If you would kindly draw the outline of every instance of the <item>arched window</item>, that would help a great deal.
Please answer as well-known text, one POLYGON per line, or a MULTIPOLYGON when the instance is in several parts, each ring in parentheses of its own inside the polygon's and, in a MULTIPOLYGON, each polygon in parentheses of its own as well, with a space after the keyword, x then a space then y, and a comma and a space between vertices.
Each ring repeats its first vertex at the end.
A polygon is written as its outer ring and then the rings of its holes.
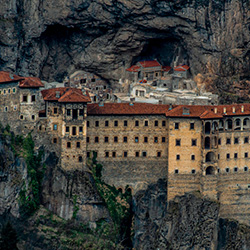
POLYGON ((213 162, 215 159, 215 154, 212 152, 208 152, 206 155, 206 162, 213 162))
POLYGON ((215 174, 215 170, 214 167, 210 166, 206 168, 206 175, 214 175, 215 174))
POLYGON ((83 162, 83 160, 82 156, 79 156, 78 159, 79 162, 83 162))
POLYGON ((249 129, 249 124, 250 126, 249 119, 250 118, 245 118, 243 121, 243 129, 249 129))
POLYGON ((235 125, 234 129, 236 130, 240 130, 241 128, 241 120, 240 119, 236 119, 234 123, 234 127, 235 125))
POLYGON ((205 134, 210 134, 211 129, 211 125, 210 122, 206 122, 208 123, 205 123, 205 134))
POLYGON ((223 120, 220 120, 219 123, 219 131, 223 131, 224 129, 224 124, 223 120))
POLYGON ((218 123, 217 122, 213 122, 212 125, 212 131, 214 132, 218 130, 218 123))
POLYGON ((228 119, 226 122, 226 129, 228 130, 232 130, 233 126, 233 123, 231 119, 228 119))
POLYGON ((205 140, 205 149, 210 149, 210 137, 206 137, 205 140))

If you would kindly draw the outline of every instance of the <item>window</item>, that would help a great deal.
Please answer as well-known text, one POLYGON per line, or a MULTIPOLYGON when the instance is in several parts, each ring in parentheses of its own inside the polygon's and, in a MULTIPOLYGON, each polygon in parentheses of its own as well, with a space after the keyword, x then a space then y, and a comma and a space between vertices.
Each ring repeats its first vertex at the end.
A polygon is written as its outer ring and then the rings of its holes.
POLYGON ((155 127, 158 127, 158 122, 157 119, 154 123, 155 127))
POLYGON ((27 102, 28 98, 27 95, 23 95, 22 101, 25 102, 27 102))
POLYGON ((116 152, 112 152, 112 157, 116 157, 116 152))
POLYGON ((192 174, 195 174, 196 172, 195 168, 194 170, 193 168, 191 171, 192 174))
POLYGON ((92 77, 91 82, 95 82, 96 80, 97 79, 93 78, 92 77))
POLYGON ((248 143, 249 141, 249 137, 245 137, 244 139, 244 143, 248 143))
POLYGON ((109 142, 109 138, 108 137, 104 137, 104 142, 107 143, 109 142))
POLYGON ((194 123, 190 123, 190 130, 194 130, 194 123))
POLYGON ((72 128, 72 135, 76 135, 76 127, 74 125, 72 128))
POLYGON ((138 143, 139 141, 139 137, 135 137, 135 143, 138 143))
POLYGON ((69 126, 66 126, 65 131, 67 133, 69 133, 70 129, 69 131, 69 126))
POLYGON ((143 151, 142 154, 143 157, 147 157, 147 152, 145 151, 143 151))
POLYGON ((161 157, 161 152, 159 150, 157 153, 157 157, 161 157))
POLYGON ((144 143, 148 143, 148 137, 144 137, 144 143))
POLYGON ((234 172, 238 172, 238 168, 236 166, 234 169, 234 172))
POLYGON ((239 144, 239 138, 234 138, 234 144, 239 144))
POLYGON ((146 121, 148 120, 144 121, 144 126, 147 127, 148 125, 148 121, 146 121))
POLYGON ((154 137, 154 143, 158 143, 158 137, 154 137))
POLYGON ((218 154, 218 161, 220 158, 220 154, 218 154))
POLYGON ((108 127, 109 125, 109 121, 105 121, 105 127, 108 127))
POLYGON ((67 109, 66 114, 67 112, 67 116, 70 116, 71 114, 71 109, 67 109))
POLYGON ((135 122, 135 126, 138 127, 139 125, 139 121, 137 119, 135 122))
POLYGON ((99 141, 99 137, 95 137, 95 143, 98 143, 99 141))
POLYGON ((248 152, 245 152, 244 156, 246 157, 244 158, 248 158, 248 152))
POLYGON ((124 122, 124 127, 127 127, 128 123, 126 119, 124 122))
POLYGON ((36 101, 36 97, 37 96, 33 95, 31 97, 31 102, 35 102, 36 101))
POLYGON ((71 142, 67 142, 67 148, 71 148, 71 142))
POLYGON ((4 109, 5 113, 6 112, 8 111, 8 107, 6 106, 4 109))
POLYGON ((10 94, 11 93, 11 89, 8 89, 8 93, 10 94))
POLYGON ((116 135, 114 138, 114 142, 117 143, 118 141, 118 137, 116 135))
POLYGON ((180 155, 178 155, 180 154, 176 155, 176 160, 180 160, 180 155))
POLYGON ((109 152, 105 152, 105 157, 108 158, 109 156, 109 152))
POLYGON ((79 156, 78 159, 79 162, 83 162, 83 160, 82 156, 79 156))
POLYGON ((117 127, 118 125, 118 121, 116 119, 114 122, 114 126, 117 127))
POLYGON ((16 88, 13 88, 12 92, 15 93, 16 92, 16 88))
POLYGON ((90 152, 87 152, 87 158, 90 158, 90 152))
POLYGON ((221 138, 219 138, 218 141, 218 145, 221 145, 221 138))
POLYGON ((123 142, 126 143, 127 143, 127 136, 124 136, 123 138, 123 142))
POLYGON ((81 109, 79 111, 79 116, 84 116, 84 111, 85 110, 81 109))
POLYGON ((248 171, 248 167, 246 165, 244 168, 245 173, 246 172, 248 171))
POLYGON ((35 115, 32 115, 31 118, 33 120, 35 120, 35 115))
POLYGON ((136 151, 135 153, 135 157, 139 157, 139 151, 136 151))
POLYGON ((162 143, 165 143, 166 142, 166 138, 164 137, 162 137, 162 143))
POLYGON ((177 130, 179 129, 179 123, 175 123, 174 126, 176 131, 177 130))
POLYGON ((128 152, 126 151, 123 152, 123 157, 127 157, 128 156, 128 152))
POLYGON ((197 139, 192 139, 191 144, 192 146, 196 146, 197 144, 197 139))
POLYGON ((80 142, 76 142, 76 148, 80 148, 80 142))
POLYGON ((57 138, 53 138, 53 143, 56 144, 57 144, 57 138))
POLYGON ((175 169, 174 173, 177 174, 179 173, 179 170, 177 169, 175 169))
POLYGON ((24 119, 23 115, 20 115, 20 119, 23 120, 24 119))
POLYGON ((191 155, 191 160, 195 160, 195 155, 191 155))
POLYGON ((225 170, 228 174, 230 170, 231 169, 227 168, 225 170))
POLYGON ((79 128, 79 133, 83 133, 83 127, 81 125, 79 128))
POLYGON ((58 109, 56 108, 54 108, 54 114, 57 114, 58 109))
POLYGON ((57 130, 57 124, 55 124, 54 123, 53 128, 54 131, 57 130))
POLYGON ((166 121, 162 121, 162 127, 165 127, 166 125, 166 121))
POLYGON ((95 121, 95 127, 99 127, 99 121, 95 121))
POLYGON ((238 153, 234 153, 234 158, 237 159, 238 157, 238 153))
POLYGON ((226 158, 229 159, 230 159, 230 155, 231 154, 227 153, 226 158))
POLYGON ((90 123, 91 122, 87 121, 87 127, 90 127, 90 123))
POLYGON ((86 137, 86 142, 89 143, 90 141, 89 137, 86 137))
POLYGON ((181 139, 176 139, 176 146, 181 146, 181 139))
POLYGON ((231 139, 229 138, 226 139, 226 144, 231 144, 231 139))
POLYGON ((220 169, 218 167, 217 172, 220 173, 220 169))

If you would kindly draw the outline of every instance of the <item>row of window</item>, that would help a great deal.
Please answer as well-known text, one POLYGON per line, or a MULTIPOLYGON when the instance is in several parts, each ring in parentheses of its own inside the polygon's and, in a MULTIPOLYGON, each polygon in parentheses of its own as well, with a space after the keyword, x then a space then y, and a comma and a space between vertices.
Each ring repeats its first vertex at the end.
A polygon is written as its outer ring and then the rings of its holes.
MULTIPOLYGON (((78 156, 78 162, 83 162, 83 158, 80 154, 80 156, 78 156)), ((70 157, 70 156, 68 155, 66 156, 69 161, 70 157)), ((73 159, 77 158, 75 157, 77 156, 73 155, 73 159)))
MULTIPOLYGON (((175 130, 179 130, 180 126, 180 124, 181 123, 178 122, 174 123, 174 126, 175 130)), ((195 125, 194 122, 191 122, 190 125, 190 130, 194 130, 195 129, 195 125)))
POLYGON ((3 95, 8 94, 13 94, 11 93, 15 94, 16 92, 16 88, 10 88, 6 89, 0 90, 0 95, 3 94, 3 95))
MULTIPOLYGON (((31 120, 35 120, 36 116, 35 115, 31 115, 31 120)), ((24 115, 20 115, 20 120, 24 120, 24 115)), ((26 115, 26 117, 27 117, 27 116, 26 115)))
MULTIPOLYGON (((180 160, 181 158, 180 154, 177 154, 176 156, 176 160, 180 160)), ((195 155, 191 155, 191 160, 194 161, 195 159, 195 155)))
MULTIPOLYGON (((236 144, 239 144, 240 142, 240 138, 239 137, 235 137, 233 141, 235 145, 236 144)), ((226 142, 227 146, 229 143, 230 145, 232 141, 231 138, 226 138, 226 142)), ((248 143, 249 143, 249 137, 244 137, 244 140, 243 140, 245 144, 248 143)), ((218 145, 221 145, 221 138, 219 138, 218 141, 218 145)))
MULTIPOLYGON (((106 158, 113 157, 113 158, 117 157, 117 153, 116 151, 112 151, 112 152, 107 151, 104 153, 104 157, 106 158)), ((138 151, 134 151, 136 152, 131 156, 136 157, 147 157, 147 151, 141 151, 143 152, 138 151)), ((128 151, 123 151, 122 157, 123 156, 125 158, 129 156, 128 151)), ((162 156, 162 152, 161 151, 157 151, 156 153, 156 157, 160 157, 162 156)), ((87 158, 91 157, 90 156, 90 152, 87 152, 87 158)), ((97 158, 97 152, 95 152, 96 156, 97 158)))
MULTIPOLYGON (((156 143, 160 142, 165 143, 166 141, 166 137, 160 137, 162 138, 157 137, 154 137, 153 142, 156 143)), ((105 136, 104 139, 104 143, 109 143, 110 141, 108 136, 105 136)), ((114 136, 113 138, 113 142, 116 143, 118 143, 118 136, 114 136)), ((96 143, 100 143, 98 142, 100 141, 98 136, 94 137, 94 139, 95 144, 96 143)), ((128 141, 128 137, 126 136, 124 136, 122 142, 127 143, 128 141)), ((139 143, 139 137, 137 136, 134 137, 134 142, 137 143, 139 143)), ((144 137, 143 140, 144 143, 148 143, 149 141, 148 137, 144 137)), ((86 140, 88 144, 90 141, 90 137, 87 137, 86 140)))
MULTIPOLYGON (((67 142, 67 148, 72 148, 72 143, 71 142, 67 142)), ((81 143, 80 142, 76 142, 76 148, 80 148, 81 147, 81 143)), ((54 138, 54 141, 52 142, 57 143, 57 138, 54 138)))
MULTIPOLYGON (((197 139, 191 139, 191 146, 197 146, 197 139)), ((181 139, 176 139, 175 142, 176 147, 177 146, 181 146, 181 139)))
MULTIPOLYGON (((7 106, 6 105, 3 109, 4 112, 6 112, 10 111, 9 107, 7 106)), ((17 109, 17 105, 14 105, 13 107, 13 111, 16 111, 17 109)))
MULTIPOLYGON (((28 95, 23 95, 22 97, 22 101, 23 103, 27 103, 28 101, 28 95)), ((36 100, 36 95, 31 95, 31 99, 30 100, 31 102, 35 102, 36 100)))
MULTIPOLYGON (((137 127, 141 126, 140 125, 140 121, 139 120, 135 120, 134 122, 134 126, 137 127)), ((110 125, 110 121, 106 120, 105 122, 104 120, 104 125, 105 127, 109 127, 110 125)), ((144 128, 149 126, 149 122, 150 121, 146 120, 143 123, 144 128)), ((113 122, 113 126, 115 127, 118 127, 119 123, 118 120, 116 120, 113 122)), ((99 121, 95 121, 94 125, 95 127, 99 127, 100 126, 100 122, 99 121)), ((128 121, 126 120, 123 121, 123 126, 126 127, 128 126, 128 121)), ((159 126, 159 121, 157 120, 154 121, 154 126, 157 127, 159 126)), ((166 121, 161 121, 161 123, 162 127, 166 127, 166 121)), ((90 127, 91 124, 90 121, 87 121, 87 127, 90 127)))

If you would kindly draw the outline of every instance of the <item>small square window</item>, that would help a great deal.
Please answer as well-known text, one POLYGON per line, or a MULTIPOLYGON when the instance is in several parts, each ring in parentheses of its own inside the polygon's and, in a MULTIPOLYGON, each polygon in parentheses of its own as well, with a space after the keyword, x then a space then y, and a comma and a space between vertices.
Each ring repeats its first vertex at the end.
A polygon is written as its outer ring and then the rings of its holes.
POLYGON ((174 126, 176 131, 177 130, 179 129, 179 123, 175 123, 174 126))
POLYGON ((231 169, 227 168, 225 170, 228 174, 230 170, 231 169))
POLYGON ((95 143, 98 143, 99 141, 99 137, 95 137, 95 143))
POLYGON ((194 130, 194 123, 190 123, 190 130, 194 130))
POLYGON ((105 157, 108 158, 109 156, 109 152, 105 152, 105 157))
POLYGON ((65 128, 65 132, 68 133, 69 133, 70 129, 69 131, 69 126, 66 126, 65 128))
POLYGON ((158 143, 158 137, 154 137, 154 143, 158 143))
POLYGON ((234 172, 238 172, 238 168, 236 166, 234 169, 234 172))
POLYGON ((135 122, 135 126, 138 127, 139 125, 139 121, 137 119, 135 122))
POLYGON ((90 123, 91 122, 87 121, 87 127, 90 127, 90 123))
POLYGON ((57 108, 54 108, 54 114, 57 114, 58 110, 57 108))
POLYGON ((195 160, 195 155, 191 155, 191 160, 195 160))
POLYGON ((178 155, 180 154, 176 155, 176 160, 180 160, 180 155, 178 155))
POLYGON ((80 148, 80 142, 76 142, 76 148, 80 148))
POLYGON ((71 114, 71 109, 67 109, 66 114, 67 112, 67 116, 70 116, 71 114))
POLYGON ((95 121, 95 127, 99 127, 99 121, 95 121))
POLYGON ((126 143, 127 143, 128 139, 127 141, 127 136, 123 137, 123 142, 126 143))
POLYGON ((136 151, 135 153, 135 157, 139 157, 139 151, 136 151))
POLYGON ((126 119, 124 122, 124 127, 127 127, 128 123, 126 119))
POLYGON ((177 169, 175 169, 175 174, 178 174, 179 172, 179 170, 177 169))
POLYGON ((218 159, 220 159, 220 154, 218 154, 218 159))
POLYGON ((105 121, 105 127, 108 127, 109 125, 109 121, 105 121))
POLYGON ((191 144, 193 146, 197 146, 197 139, 192 139, 191 144))
POLYGON ((87 158, 90 158, 90 152, 87 152, 87 158))
POLYGON ((118 121, 116 121, 118 120, 114 121, 114 126, 117 127, 118 125, 118 121))
POLYGON ((57 138, 53 138, 53 143, 56 144, 57 144, 57 138))
POLYGON ((109 138, 108 137, 104 137, 104 142, 107 143, 109 142, 109 138))
POLYGON ((226 139, 226 144, 231 144, 231 139, 229 138, 226 139))
POLYGON ((147 156, 147 152, 145 151, 143 151, 142 154, 143 157, 146 157, 147 156))
POLYGON ((244 139, 244 143, 248 143, 249 141, 249 137, 245 137, 244 139))
POLYGON ((191 171, 192 174, 195 174, 196 172, 195 168, 194 170, 193 168, 191 171))
POLYGON ((238 153, 234 153, 234 158, 237 159, 238 157, 238 153))
POLYGON ((221 138, 219 138, 218 141, 218 145, 221 145, 221 138))
POLYGON ((32 115, 31 118, 33 120, 35 120, 35 115, 32 115))
POLYGON ((227 159, 230 159, 230 155, 229 152, 226 156, 227 159))
POLYGON ((71 142, 67 142, 67 148, 71 148, 71 142))
POLYGON ((82 156, 79 156, 78 159, 79 162, 83 162, 83 160, 82 156))
POLYGON ((89 143, 90 142, 90 138, 88 137, 86 137, 86 142, 89 143))
POLYGON ((57 124, 55 124, 54 123, 53 128, 54 131, 57 130, 57 124))
POLYGON ((144 126, 147 127, 148 125, 148 121, 146 121, 148 120, 144 121, 144 126))
POLYGON ((161 157, 161 152, 159 150, 157 153, 157 157, 161 157))
POLYGON ((166 125, 166 121, 162 121, 162 127, 165 127, 166 125))
POLYGON ((116 152, 112 152, 112 157, 116 157, 116 152))
POLYGON ((157 119, 154 123, 155 127, 158 127, 158 122, 157 119))
POLYGON ((79 128, 79 133, 83 133, 83 127, 81 125, 79 128))
POLYGON ((148 137, 144 137, 144 143, 148 143, 148 137))
POLYGON ((246 157, 244 158, 248 158, 248 152, 245 152, 244 156, 246 157))
POLYGON ((217 172, 220 173, 220 169, 218 167, 217 172))
POLYGON ((165 143, 166 142, 166 138, 164 137, 162 137, 162 143, 165 143))
POLYGON ((117 143, 118 141, 118 137, 116 135, 114 138, 114 142, 117 143))
POLYGON ((37 96, 33 95, 31 97, 31 102, 35 102, 36 101, 36 97, 37 96))
POLYGON ((248 171, 248 167, 246 165, 244 168, 245 173, 246 172, 248 171))
POLYGON ((234 144, 239 144, 239 138, 234 138, 234 144))
POLYGON ((27 95, 23 95, 23 99, 22 100, 23 102, 27 102, 28 99, 27 95))
POLYGON ((135 137, 135 143, 138 143, 139 141, 139 137, 135 137))
POLYGON ((85 110, 81 109, 79 111, 79 116, 84 116, 84 111, 85 110))
POLYGON ((176 146, 181 146, 181 139, 176 139, 176 146))
POLYGON ((128 152, 126 151, 123 152, 123 157, 127 157, 128 156, 128 152))

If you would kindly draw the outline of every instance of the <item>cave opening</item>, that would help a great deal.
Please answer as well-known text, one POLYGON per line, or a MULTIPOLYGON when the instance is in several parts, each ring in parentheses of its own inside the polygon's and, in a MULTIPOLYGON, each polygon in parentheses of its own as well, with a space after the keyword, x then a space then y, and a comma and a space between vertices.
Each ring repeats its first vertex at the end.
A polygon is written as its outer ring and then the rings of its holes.
POLYGON ((139 55, 134 57, 132 61, 132 65, 133 65, 140 61, 152 60, 157 59, 160 64, 164 66, 169 66, 173 67, 178 65, 185 64, 189 65, 189 59, 187 50, 184 47, 183 42, 179 39, 175 37, 168 37, 170 38, 165 38, 149 39, 144 46, 140 54, 139 55))

